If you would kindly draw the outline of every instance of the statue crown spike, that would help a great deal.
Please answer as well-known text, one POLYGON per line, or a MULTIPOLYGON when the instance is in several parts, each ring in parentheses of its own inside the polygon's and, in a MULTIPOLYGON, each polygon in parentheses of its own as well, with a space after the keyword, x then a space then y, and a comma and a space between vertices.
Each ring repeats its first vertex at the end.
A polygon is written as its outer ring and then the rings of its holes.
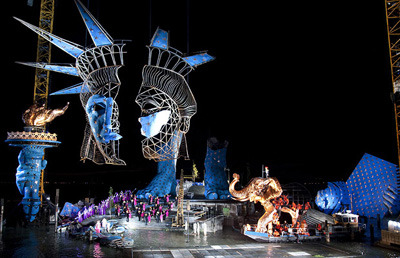
POLYGON ((75 65, 60 65, 40 63, 24 62, 20 64, 80 77, 84 81, 77 84, 55 92, 49 95, 74 94, 79 94, 82 106, 83 106, 87 122, 88 123, 84 132, 84 138, 81 149, 81 160, 89 159, 98 164, 102 164, 125 165, 125 162, 119 158, 119 141, 122 137, 119 133, 119 111, 118 106, 115 100, 118 94, 121 83, 118 76, 118 69, 123 66, 124 42, 115 42, 88 10, 79 0, 75 0, 76 5, 88 31, 94 43, 94 47, 83 47, 77 44, 64 39, 28 23, 20 19, 14 18, 40 36, 70 55, 75 58, 75 65))
POLYGON ((149 53, 148 65, 152 65, 158 67, 162 67, 176 72, 184 76, 191 72, 195 68, 198 66, 214 60, 215 58, 207 53, 207 51, 203 51, 193 55, 188 56, 184 56, 181 52, 169 46, 169 32, 166 31, 158 27, 152 38, 148 47, 149 53))

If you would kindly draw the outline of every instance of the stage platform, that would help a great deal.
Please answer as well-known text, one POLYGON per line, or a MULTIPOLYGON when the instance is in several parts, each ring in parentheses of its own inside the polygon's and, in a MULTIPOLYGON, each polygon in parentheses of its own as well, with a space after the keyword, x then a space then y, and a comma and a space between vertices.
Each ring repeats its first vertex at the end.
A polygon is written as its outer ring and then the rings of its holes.
POLYGON ((267 233, 262 233, 253 231, 249 231, 245 230, 244 235, 258 242, 274 243, 291 242, 295 242, 316 241, 320 241, 322 238, 322 236, 318 236, 300 235, 291 235, 287 234, 277 237, 271 236, 267 233))

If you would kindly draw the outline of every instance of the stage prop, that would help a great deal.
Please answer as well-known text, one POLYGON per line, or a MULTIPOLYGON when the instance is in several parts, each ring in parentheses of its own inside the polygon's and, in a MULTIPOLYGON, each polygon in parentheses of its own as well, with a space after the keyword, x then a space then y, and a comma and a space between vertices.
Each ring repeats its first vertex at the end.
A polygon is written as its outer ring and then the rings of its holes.
POLYGON ((226 168, 226 155, 228 143, 227 141, 221 142, 213 137, 207 140, 207 152, 205 160, 205 173, 204 177, 205 191, 205 197, 208 199, 226 199, 230 198, 229 187, 227 175, 225 170, 226 168))
POLYGON ((346 182, 328 182, 328 188, 318 191, 315 201, 318 207, 327 214, 331 214, 348 209, 354 213, 363 216, 372 217, 383 216, 388 213, 392 214, 396 214, 400 212, 399 177, 398 166, 394 164, 381 159, 366 153, 359 162, 346 182))
POLYGON ((119 112, 118 106, 115 100, 118 94, 121 85, 118 75, 118 71, 124 64, 123 55, 124 53, 123 48, 125 44, 121 42, 116 43, 84 6, 77 0, 75 2, 84 21, 87 29, 94 43, 94 47, 86 48, 61 38, 28 23, 17 18, 18 21, 76 59, 75 65, 58 65, 39 63, 25 62, 21 64, 80 77, 83 82, 59 91, 55 92, 49 95, 74 94, 79 94, 82 105, 86 115, 87 124, 84 133, 84 137, 80 154, 83 161, 87 159, 91 160, 97 164, 102 164, 125 165, 125 162, 119 158, 119 141, 122 137, 119 133, 119 128, 120 124, 118 120, 119 112))
POLYGON ((44 126, 48 123, 52 121, 57 117, 63 115, 67 109, 69 105, 69 102, 64 108, 60 109, 46 109, 45 105, 40 106, 35 103, 25 111, 22 117, 22 119, 26 126, 28 126, 32 128, 44 126))
POLYGON ((229 186, 229 191, 231 194, 233 199, 243 202, 248 201, 256 203, 259 202, 264 208, 265 212, 262 216, 258 221, 257 226, 255 232, 259 232, 272 234, 272 225, 274 220, 275 225, 278 218, 277 211, 271 201, 272 200, 279 197, 282 193, 282 189, 279 182, 276 178, 262 178, 258 177, 251 179, 251 180, 246 187, 239 191, 235 191, 235 184, 239 181, 240 177, 237 173, 233 174, 233 179, 229 186))
POLYGON ((316 204, 324 213, 329 214, 333 214, 346 209, 350 209, 350 197, 347 186, 346 187, 346 182, 340 181, 335 182, 328 182, 328 186, 326 189, 318 191, 316 199, 316 204))
POLYGON ((7 140, 6 141, 10 146, 22 148, 18 156, 19 167, 17 167, 16 180, 16 184, 20 193, 24 196, 21 203, 27 220, 31 222, 35 219, 41 203, 39 193, 40 179, 42 170, 46 168, 47 162, 43 157, 45 148, 57 147, 61 142, 57 141, 57 135, 45 132, 45 125, 64 113, 68 107, 68 103, 63 109, 47 109, 43 106, 39 107, 35 104, 25 111, 22 117, 25 124, 24 131, 22 132, 8 132, 7 140))
POLYGON ((78 216, 78 214, 79 210, 80 210, 78 206, 76 206, 69 202, 66 202, 64 205, 64 206, 60 213, 61 216, 69 217, 74 218, 78 216))
POLYGON ((152 195, 152 196, 169 194, 176 184, 176 172, 175 170, 176 160, 181 156, 188 158, 187 146, 185 136, 189 129, 191 117, 197 112, 197 104, 187 82, 184 77, 192 71, 197 66, 213 60, 213 57, 204 52, 190 56, 185 56, 179 51, 169 46, 169 37, 168 32, 158 28, 155 33, 148 48, 149 52, 148 64, 143 67, 142 74, 142 83, 135 101, 139 106, 141 110, 141 117, 138 119, 141 124, 141 133, 145 138, 142 142, 142 150, 145 158, 159 162, 159 166, 157 175, 146 188, 137 192, 138 196, 152 195), (168 166, 167 171, 163 171, 162 166, 168 166))

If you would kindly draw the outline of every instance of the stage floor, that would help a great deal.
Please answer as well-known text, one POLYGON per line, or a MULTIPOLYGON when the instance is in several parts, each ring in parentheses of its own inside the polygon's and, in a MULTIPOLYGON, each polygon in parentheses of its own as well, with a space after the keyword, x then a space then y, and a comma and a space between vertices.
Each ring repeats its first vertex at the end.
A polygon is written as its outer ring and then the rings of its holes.
POLYGON ((258 243, 251 239, 230 228, 226 228, 222 231, 211 233, 206 236, 189 236, 189 240, 182 232, 177 232, 143 229, 132 230, 131 235, 135 242, 133 249, 118 249, 102 246, 96 242, 91 243, 69 237, 64 233, 58 233, 42 228, 7 228, 3 233, 0 245, 0 256, 5 257, 290 257, 294 256, 311 257, 400 257, 400 252, 372 246, 368 243, 350 242, 339 242, 333 241, 328 244, 323 241, 319 242, 289 243, 258 243))

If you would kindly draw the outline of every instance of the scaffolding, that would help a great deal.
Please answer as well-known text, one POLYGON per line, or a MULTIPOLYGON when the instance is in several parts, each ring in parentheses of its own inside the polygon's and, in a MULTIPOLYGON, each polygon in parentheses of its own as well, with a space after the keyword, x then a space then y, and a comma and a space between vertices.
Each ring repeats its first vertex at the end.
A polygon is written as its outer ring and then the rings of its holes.
POLYGON ((391 79, 393 90, 393 101, 395 116, 397 147, 398 162, 400 162, 400 144, 399 139, 400 129, 399 125, 400 111, 400 0, 385 0, 386 14, 386 22, 387 28, 388 42, 390 57, 391 75, 391 79))
MULTIPOLYGON (((37 67, 35 71, 34 95, 33 102, 38 104, 43 105, 47 108, 47 102, 49 90, 49 79, 50 71, 37 67)), ((53 28, 54 6, 55 0, 41 0, 40 12, 39 21, 39 28, 44 30, 52 34, 53 28)), ((51 60, 51 43, 45 39, 38 35, 37 47, 36 62, 43 64, 50 64, 51 60)), ((42 204, 44 192, 44 170, 41 171, 40 179, 39 194, 41 202, 42 204)))
MULTIPOLYGON (((47 101, 49 89, 49 75, 50 71, 37 67, 35 73, 34 96, 33 101, 41 104, 45 104, 45 107, 47 107, 47 101)), ((54 5, 54 0, 41 0, 40 14, 39 21, 39 28, 51 33, 53 29, 54 5)), ((37 53, 36 58, 36 62, 39 63, 49 64, 51 61, 51 43, 39 35, 38 36, 37 53)))

